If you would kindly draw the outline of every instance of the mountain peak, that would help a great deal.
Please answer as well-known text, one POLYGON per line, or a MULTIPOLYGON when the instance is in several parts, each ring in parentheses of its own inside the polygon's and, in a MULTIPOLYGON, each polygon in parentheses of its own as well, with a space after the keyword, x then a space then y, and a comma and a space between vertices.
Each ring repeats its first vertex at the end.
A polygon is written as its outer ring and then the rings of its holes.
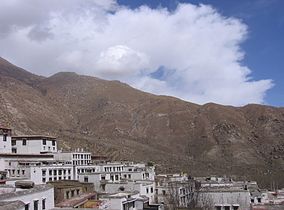
POLYGON ((15 79, 24 83, 31 86, 34 86, 40 82, 44 77, 33 74, 23 69, 12 64, 6 60, 4 58, 0 57, 0 77, 9 77, 15 79))

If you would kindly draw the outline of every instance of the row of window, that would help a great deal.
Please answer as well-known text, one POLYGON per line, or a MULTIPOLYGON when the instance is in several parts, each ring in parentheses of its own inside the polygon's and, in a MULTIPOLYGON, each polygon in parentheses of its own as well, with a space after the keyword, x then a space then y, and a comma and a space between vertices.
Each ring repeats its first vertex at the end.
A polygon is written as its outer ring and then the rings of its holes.
MULTIPOLYGON (((34 200, 33 203, 33 208, 34 206, 33 210, 39 210, 39 200, 34 200)), ((45 210, 46 208, 46 199, 45 198, 41 200, 41 202, 42 210, 45 210)), ((28 204, 25 204, 25 210, 30 210, 30 203, 26 203, 28 204)))
POLYGON ((215 210, 238 210, 239 208, 239 206, 215 206, 215 210))
POLYGON ((89 154, 73 154, 73 159, 91 159, 91 155, 89 154))
MULTIPOLYGON (((48 151, 51 151, 51 147, 49 145, 48 147, 48 151)), ((45 151, 46 150, 46 146, 43 146, 43 150, 45 151)), ((52 147, 52 150, 55 151, 56 149, 56 147, 52 147)))
POLYGON ((115 172, 118 171, 116 172, 121 171, 125 170, 124 169, 124 167, 122 166, 118 166, 120 167, 104 167, 104 171, 107 172, 113 172, 111 171, 115 172))
MULTIPOLYGON (((48 172, 49 176, 55 175, 56 177, 57 173, 59 175, 67 175, 65 174, 71 175, 71 169, 49 169, 48 172)), ((46 176, 47 171, 48 170, 44 169, 42 171, 42 176, 46 176)))
POLYGON ((77 190, 66 191, 65 198, 66 196, 66 200, 67 199, 71 198, 77 195, 78 197, 80 194, 80 189, 75 189, 77 190))
POLYGON ((85 168, 87 169, 81 168, 83 169, 77 169, 78 174, 81 173, 90 172, 88 173, 92 172, 95 172, 96 171, 95 168, 85 168))
POLYGON ((25 175, 25 170, 16 169, 18 170, 14 169, 8 169, 8 174, 11 176, 16 176, 25 175))
MULTIPOLYGON (((64 176, 62 177, 49 177, 48 181, 52 181, 63 180, 71 180, 71 176, 64 176)), ((42 177, 42 183, 46 183, 47 180, 46 177, 42 177)))
POLYGON ((76 161, 78 160, 74 161, 73 159, 73 165, 88 165, 88 164, 92 162, 89 160, 80 160, 76 161))
MULTIPOLYGON (((146 190, 146 194, 150 193, 149 192, 149 188, 147 186, 146 190)), ((151 194, 152 193, 154 192, 153 187, 150 188, 150 189, 151 194)))
MULTIPOLYGON (((23 146, 27 145, 27 140, 26 139, 22 139, 22 145, 25 145, 23 146)), ((17 141, 21 141, 19 140, 12 140, 12 146, 15 146, 17 141)), ((52 146, 56 146, 56 141, 54 140, 52 140, 52 146)), ((45 145, 46 145, 46 139, 44 139, 43 141, 42 139, 42 144, 45 145)), ((7 136, 5 136, 5 140, 4 139, 3 137, 3 139, 5 142, 7 138, 7 136)))
MULTIPOLYGON (((47 141, 46 139, 43 139, 42 142, 43 145, 46 145, 47 141)), ((56 141, 54 140, 52 140, 52 146, 56 146, 56 141)))

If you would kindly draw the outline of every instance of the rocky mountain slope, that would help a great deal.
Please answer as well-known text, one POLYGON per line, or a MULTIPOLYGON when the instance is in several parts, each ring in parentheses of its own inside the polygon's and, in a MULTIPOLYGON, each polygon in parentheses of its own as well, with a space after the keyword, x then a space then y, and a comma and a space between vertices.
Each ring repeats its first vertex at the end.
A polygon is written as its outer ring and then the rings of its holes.
POLYGON ((220 175, 235 175, 257 180, 264 186, 268 186, 273 181, 284 187, 284 108, 278 108, 260 105, 248 105, 240 108, 209 103, 202 106, 180 100, 172 97, 158 96, 143 92, 117 81, 107 81, 92 77, 78 75, 74 73, 58 73, 48 78, 37 76, 11 64, 4 59, 0 59, 0 124, 10 125, 14 130, 14 134, 37 134, 41 133, 58 136, 60 147, 67 149, 81 147, 91 150, 95 154, 107 155, 114 159, 123 159, 152 161, 158 164, 158 170, 165 172, 184 171, 196 176, 213 174, 220 175))

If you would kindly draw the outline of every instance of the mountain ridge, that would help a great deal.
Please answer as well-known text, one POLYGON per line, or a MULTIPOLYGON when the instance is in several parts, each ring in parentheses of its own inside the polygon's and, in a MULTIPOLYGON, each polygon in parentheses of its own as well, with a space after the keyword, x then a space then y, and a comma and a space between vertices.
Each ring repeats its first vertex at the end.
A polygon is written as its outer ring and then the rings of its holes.
POLYGON ((65 73, 60 72, 50 77, 40 77, 0 59, 0 123, 9 124, 14 130, 14 134, 37 134, 41 133, 58 136, 59 146, 65 149, 83 147, 97 154, 105 154, 114 159, 123 159, 153 161, 158 165, 158 170, 164 172, 185 171, 195 175, 223 174, 240 176, 251 179, 255 179, 267 187, 272 180, 278 180, 280 186, 284 186, 282 178, 284 174, 284 108, 252 104, 241 107, 225 106, 212 103, 199 105, 168 96, 159 96, 137 90, 119 81, 109 81, 89 76, 85 76, 70 72, 65 73))

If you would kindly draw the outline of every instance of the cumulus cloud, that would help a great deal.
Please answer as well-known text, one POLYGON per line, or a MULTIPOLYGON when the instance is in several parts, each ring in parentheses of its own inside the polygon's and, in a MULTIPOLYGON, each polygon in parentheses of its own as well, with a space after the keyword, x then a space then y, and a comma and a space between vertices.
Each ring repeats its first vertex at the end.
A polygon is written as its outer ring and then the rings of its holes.
POLYGON ((251 70, 242 64, 244 53, 241 48, 241 44, 247 37, 247 26, 237 19, 223 16, 210 6, 206 5, 179 4, 175 11, 169 11, 165 8, 151 9, 145 6, 135 9, 120 6, 113 0, 88 0, 84 1, 76 0, 52 0, 48 1, 32 0, 23 1, 19 0, 2 0, 0 10, 0 55, 21 66, 36 73, 47 75, 63 70, 74 71, 84 74, 102 77, 106 79, 119 79, 137 88, 157 94, 172 95, 190 101, 198 103, 214 102, 223 104, 242 105, 249 103, 264 103, 265 94, 273 85, 271 79, 256 81, 250 76, 251 70))

